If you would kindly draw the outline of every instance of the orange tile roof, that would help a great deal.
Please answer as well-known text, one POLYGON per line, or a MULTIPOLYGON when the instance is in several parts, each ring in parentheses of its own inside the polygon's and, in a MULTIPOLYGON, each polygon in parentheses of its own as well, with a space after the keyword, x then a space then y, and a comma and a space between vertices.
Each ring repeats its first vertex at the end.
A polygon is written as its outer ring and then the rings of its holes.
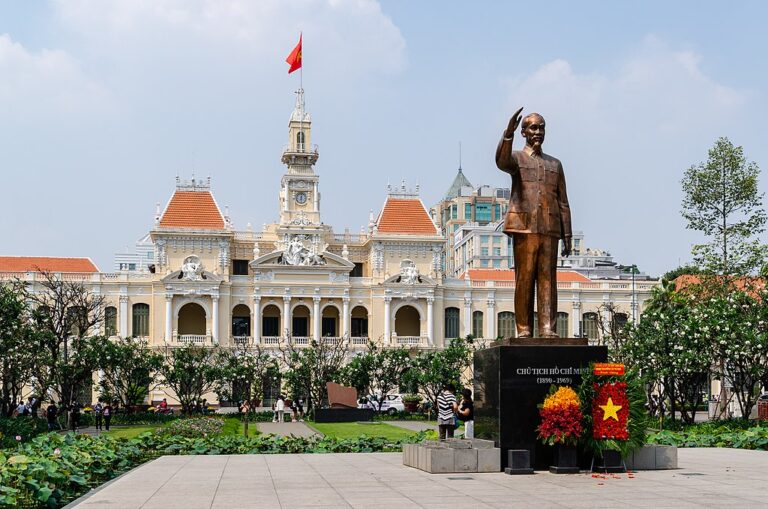
POLYGON ((88 258, 43 257, 11 256, 0 256, 0 272, 33 272, 42 271, 76 273, 93 273, 99 271, 95 264, 88 258))
POLYGON ((169 228, 225 229, 224 219, 210 191, 183 191, 177 190, 166 207, 160 221, 160 227, 169 228))
POLYGON ((380 214, 377 223, 378 231, 382 233, 410 234, 421 235, 438 235, 438 232, 427 211, 420 199, 406 198, 396 198, 392 196, 388 197, 380 214))
MULTIPOLYGON (((515 281, 515 269, 469 269, 469 277, 471 280, 494 281, 515 281)), ((574 271, 557 271, 557 282, 588 282, 591 280, 585 276, 574 271)), ((463 274, 460 278, 464 278, 463 274)))

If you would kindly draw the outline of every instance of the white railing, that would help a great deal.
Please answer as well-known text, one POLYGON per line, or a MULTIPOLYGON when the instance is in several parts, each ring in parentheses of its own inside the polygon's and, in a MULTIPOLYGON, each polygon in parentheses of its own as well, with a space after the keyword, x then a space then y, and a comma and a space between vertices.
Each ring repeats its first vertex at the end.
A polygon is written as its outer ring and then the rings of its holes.
POLYGON ((429 339, 425 336, 393 336, 394 343, 397 345, 411 346, 415 346, 426 345, 429 339))
POLYGON ((237 241, 250 241, 261 240, 262 236, 262 233, 258 233, 253 231, 236 231, 234 234, 234 239, 237 241))
POLYGON ((204 344, 211 343, 211 336, 209 335, 178 334, 176 337, 176 342, 190 344, 188 343, 199 344, 204 344))
POLYGON ((277 336, 263 336, 261 339, 263 344, 266 345, 279 345, 281 342, 281 337, 277 336))
POLYGON ((253 338, 249 336, 233 336, 232 339, 232 343, 235 345, 242 346, 246 346, 251 344, 253 340, 253 338))
POLYGON ((350 233, 345 233, 343 234, 334 234, 333 237, 335 242, 354 243, 361 244, 365 242, 368 238, 368 234, 362 234, 358 233, 354 234, 350 233))

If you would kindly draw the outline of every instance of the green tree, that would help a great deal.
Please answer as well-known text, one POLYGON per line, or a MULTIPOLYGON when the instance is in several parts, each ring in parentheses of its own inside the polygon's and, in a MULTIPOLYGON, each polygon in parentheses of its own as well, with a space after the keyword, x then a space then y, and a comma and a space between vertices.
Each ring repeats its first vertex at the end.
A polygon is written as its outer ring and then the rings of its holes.
POLYGON ((32 346, 36 334, 26 302, 28 297, 25 285, 19 280, 0 284, 0 350, 2 354, 0 361, 0 384, 2 391, 0 395, 0 415, 10 416, 14 408, 13 403, 22 397, 22 389, 29 381, 35 371, 39 357, 36 351, 32 346))
POLYGON ((222 367, 216 362, 220 359, 218 349, 189 344, 183 347, 177 348, 168 346, 165 350, 164 360, 158 371, 161 376, 161 383, 171 389, 182 406, 182 410, 186 415, 191 415, 196 402, 212 390, 221 379, 222 373, 222 367))
POLYGON ((327 382, 338 380, 347 355, 349 342, 347 338, 323 338, 319 341, 311 340, 307 346, 296 345, 289 336, 287 340, 280 345, 283 363, 286 369, 285 374, 285 379, 293 395, 301 397, 306 395, 308 409, 313 414, 316 409, 320 407, 327 398, 327 382))
POLYGON ((29 294, 28 299, 34 309, 33 316, 38 332, 35 336, 35 342, 30 346, 41 359, 34 374, 35 388, 42 398, 51 389, 56 393, 61 404, 66 406, 71 405, 79 396, 89 399, 93 373, 96 369, 98 356, 105 341, 99 335, 104 313, 104 297, 93 293, 79 282, 62 279, 58 274, 40 271, 41 278, 39 290, 29 294))
POLYGON ((376 402, 378 406, 377 411, 381 411, 384 400, 384 396, 394 391, 404 384, 406 374, 409 370, 411 365, 409 351, 403 348, 383 348, 370 341, 366 352, 352 359, 340 372, 341 381, 356 388, 360 396, 377 391, 382 397, 376 402))
MULTIPOLYGON (((646 385, 648 400, 653 401, 652 395, 658 395, 660 404, 669 399, 673 416, 675 411, 680 411, 683 421, 690 423, 694 421, 697 406, 701 403, 701 396, 706 387, 707 376, 714 361, 709 337, 706 332, 706 322, 701 311, 696 305, 696 294, 677 292, 673 283, 664 283, 661 287, 656 288, 637 326, 631 330, 623 349, 622 357, 630 367, 640 372, 646 385)), ((663 415, 664 407, 658 409, 663 415)))
POLYGON ((411 361, 411 365, 404 375, 405 385, 409 387, 409 392, 422 392, 436 409, 438 395, 446 383, 452 383, 458 387, 462 387, 462 377, 471 364, 474 347, 472 338, 453 338, 447 347, 438 351, 422 351, 411 361))
POLYGON ((702 301, 698 306, 704 322, 704 332, 711 339, 714 356, 721 361, 715 364, 714 374, 731 388, 743 416, 748 417, 757 401, 759 387, 768 379, 768 292, 762 290, 758 294, 742 291, 735 291, 726 296, 715 295, 702 301))
POLYGON ((279 372, 277 360, 273 357, 262 351, 259 345, 248 347, 244 345, 233 349, 222 349, 219 353, 218 365, 222 367, 221 378, 217 382, 214 389, 220 400, 240 403, 244 401, 262 400, 264 395, 264 387, 273 383, 279 378, 279 372))
POLYGON ((119 338, 115 340, 106 340, 98 353, 98 366, 101 371, 99 385, 99 390, 102 396, 109 400, 118 399, 123 406, 136 405, 143 403, 148 393, 157 383, 157 371, 161 368, 163 361, 163 356, 149 347, 147 342, 133 338, 119 338))
POLYGON ((687 221, 687 228, 701 232, 710 239, 709 243, 694 246, 693 255, 697 265, 714 274, 728 276, 750 274, 763 265, 765 250, 756 237, 765 227, 766 215, 762 207, 762 194, 758 192, 759 168, 755 162, 747 162, 741 146, 735 146, 726 138, 719 138, 709 152, 707 161, 691 167, 686 171, 682 182, 684 197, 682 215, 687 221))

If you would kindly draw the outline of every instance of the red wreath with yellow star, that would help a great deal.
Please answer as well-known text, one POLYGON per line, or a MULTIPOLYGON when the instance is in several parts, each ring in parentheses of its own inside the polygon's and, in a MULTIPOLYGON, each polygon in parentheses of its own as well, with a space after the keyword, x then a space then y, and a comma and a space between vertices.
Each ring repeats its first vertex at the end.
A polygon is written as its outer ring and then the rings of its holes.
POLYGON ((592 402, 593 438, 598 439, 605 439, 628 440, 629 436, 628 428, 629 410, 629 401, 627 395, 627 384, 623 382, 615 382, 611 383, 593 383, 595 394, 592 402))

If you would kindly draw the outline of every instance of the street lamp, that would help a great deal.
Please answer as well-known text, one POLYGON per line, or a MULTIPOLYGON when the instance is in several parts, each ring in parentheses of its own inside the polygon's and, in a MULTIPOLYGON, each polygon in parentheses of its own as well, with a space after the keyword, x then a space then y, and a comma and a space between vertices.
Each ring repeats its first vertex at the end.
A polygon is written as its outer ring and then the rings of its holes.
POLYGON ((637 271, 637 267, 635 263, 631 265, 617 265, 616 268, 622 270, 630 269, 632 277, 632 292, 631 294, 632 320, 634 324, 636 321, 636 316, 635 279, 635 275, 637 271))

